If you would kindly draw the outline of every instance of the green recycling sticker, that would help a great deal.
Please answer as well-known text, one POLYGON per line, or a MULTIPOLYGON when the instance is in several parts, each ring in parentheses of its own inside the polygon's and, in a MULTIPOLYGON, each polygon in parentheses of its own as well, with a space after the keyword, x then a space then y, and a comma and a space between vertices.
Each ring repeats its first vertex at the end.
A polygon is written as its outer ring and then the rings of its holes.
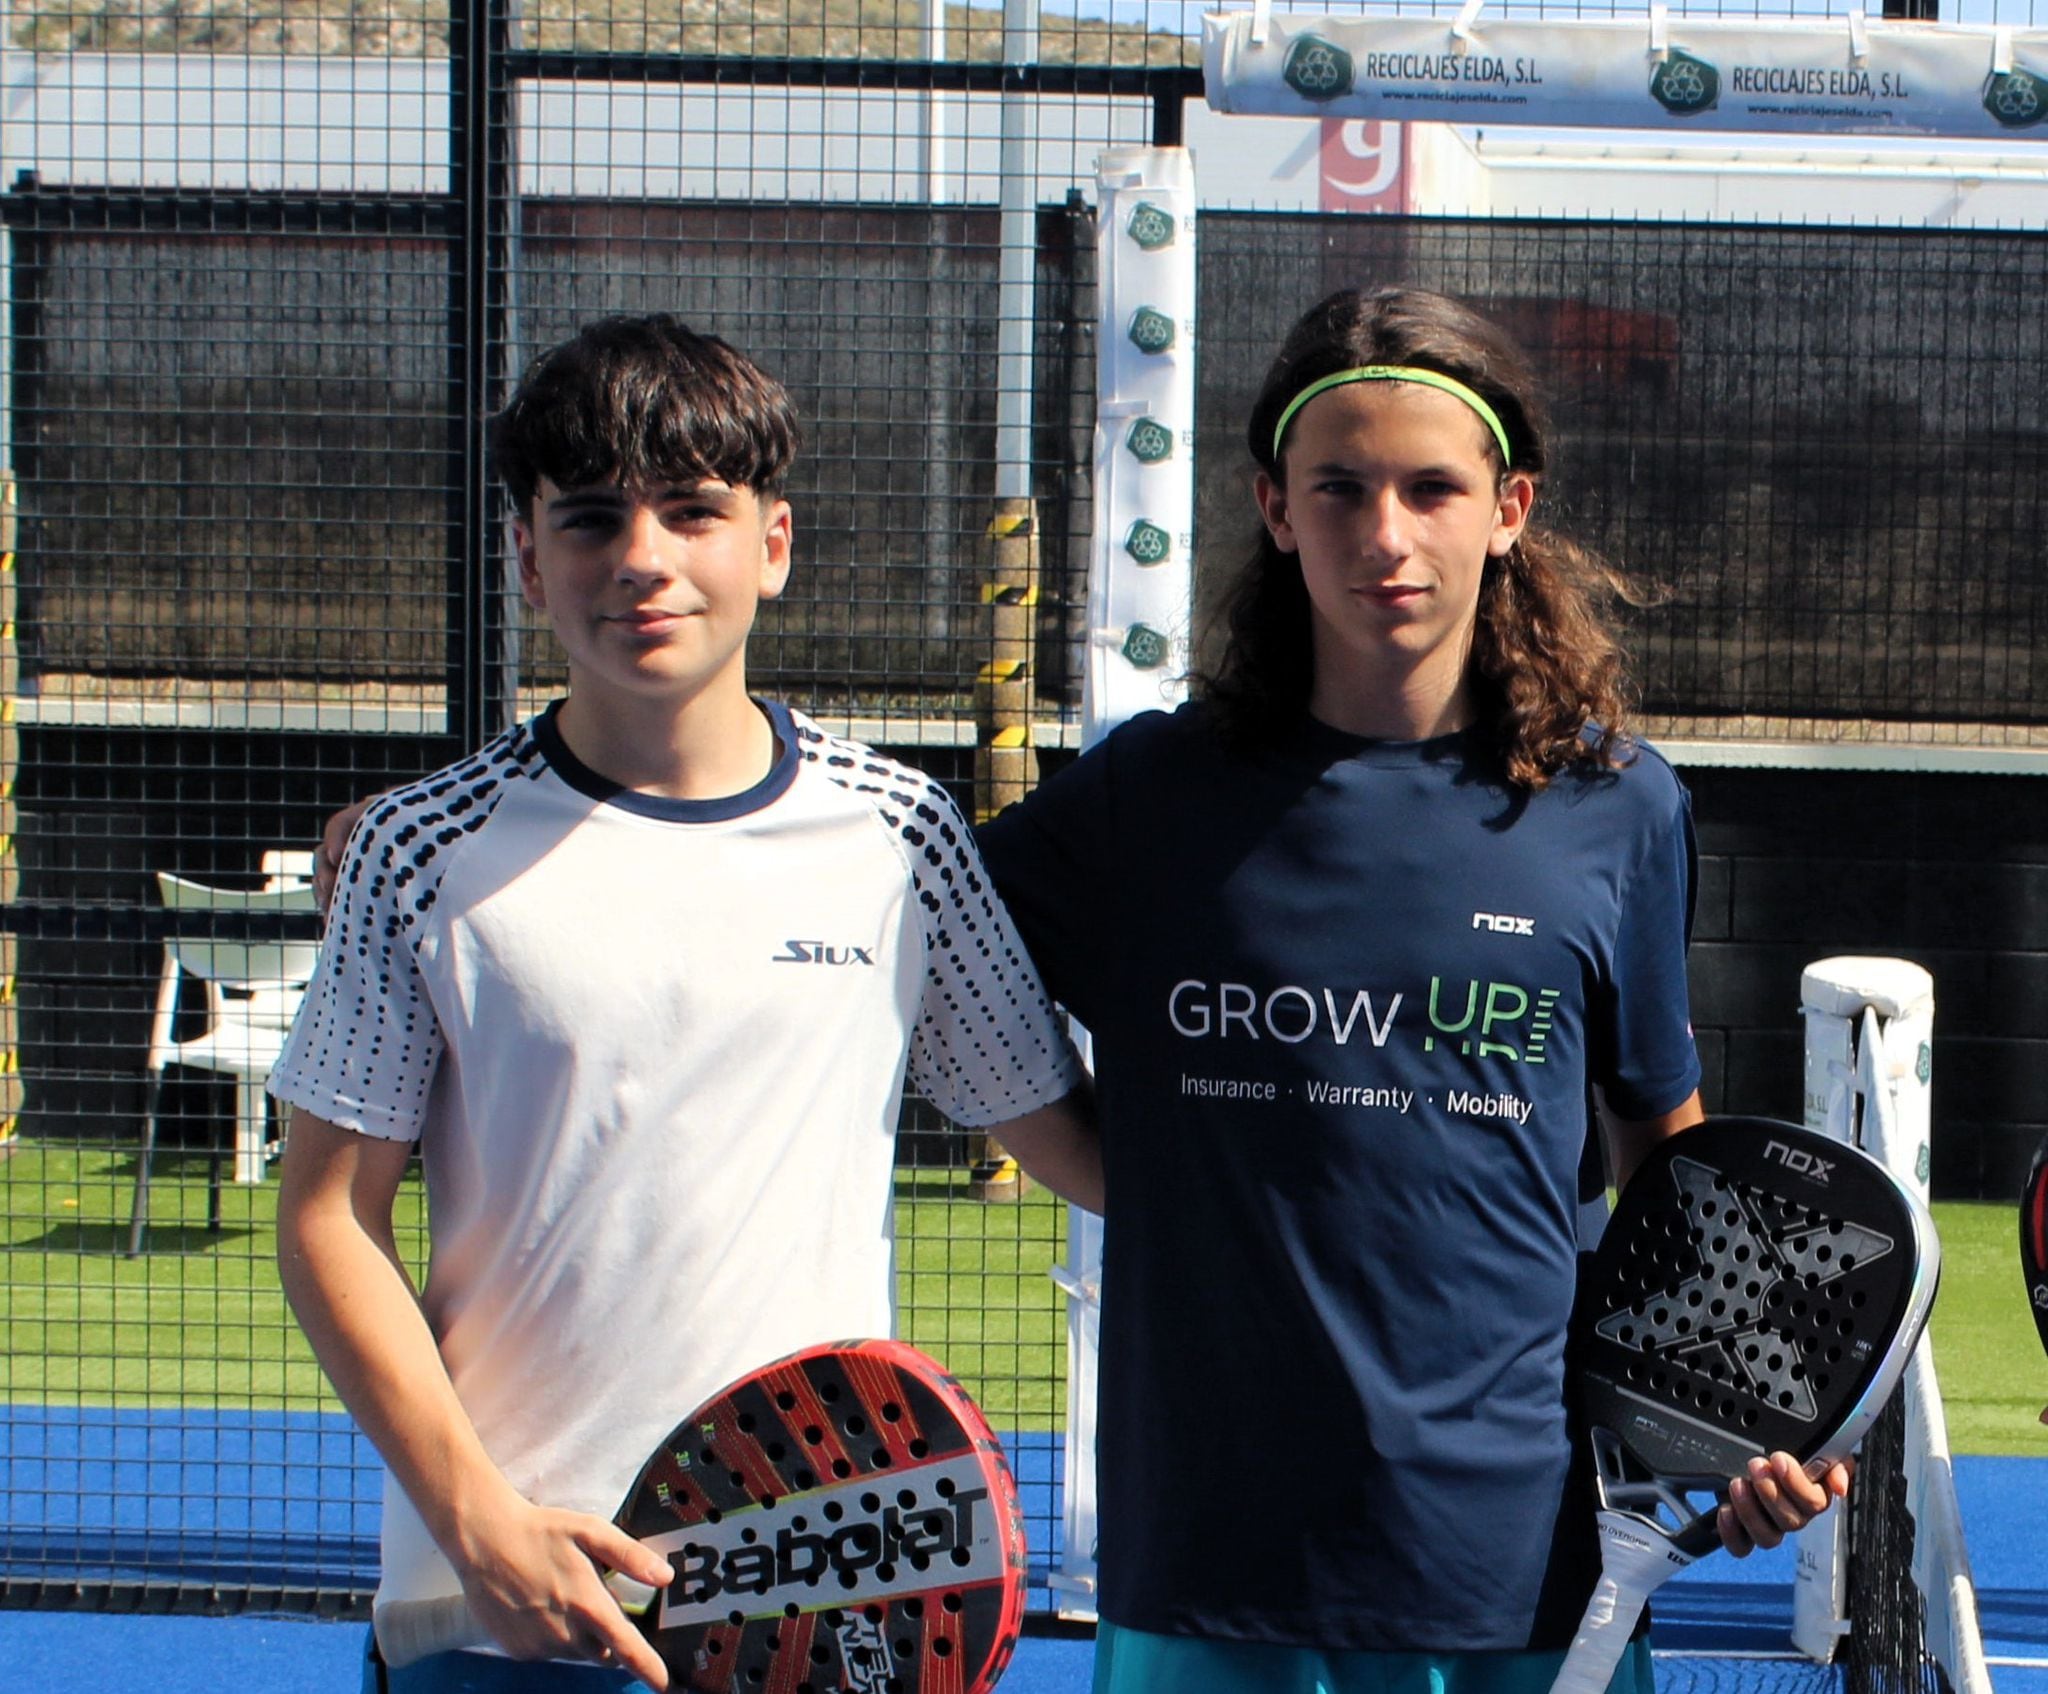
POLYGON ((1124 543, 1125 550, 1138 564, 1147 566, 1162 563, 1169 557, 1171 550, 1171 538, 1168 531, 1157 524, 1145 519, 1139 519, 1132 524, 1127 532, 1124 543))
POLYGON ((2000 125, 2010 128, 2029 127, 2048 118, 2048 82, 2028 71, 2018 68, 1990 77, 1983 99, 1984 108, 2000 125))
POLYGON ((1171 350, 1175 341, 1175 324, 1171 317, 1151 307, 1142 307, 1134 314, 1129 327, 1129 338, 1140 351, 1150 354, 1162 353, 1171 350))
POLYGON ((1671 49, 1652 74, 1648 92, 1673 116, 1686 117, 1708 110, 1718 102, 1720 74, 1714 65, 1677 49, 1671 49))
POLYGON ((1166 662, 1170 651, 1168 637, 1141 622, 1129 626, 1121 651, 1126 660, 1137 669, 1146 670, 1158 668, 1166 662))
POLYGON ((1293 41, 1283 61, 1282 80, 1301 97, 1314 101, 1327 101, 1350 94, 1355 84, 1354 60, 1346 50, 1316 35, 1304 34, 1293 41))
POLYGON ((1155 419, 1141 418, 1134 422, 1127 435, 1125 444, 1129 452, 1143 464, 1156 464, 1167 460, 1173 455, 1173 432, 1155 419))
POLYGON ((1155 251, 1171 246, 1175 240, 1177 221, 1170 212, 1149 202, 1140 202, 1133 211, 1127 223, 1128 233, 1137 246, 1146 251, 1155 251))

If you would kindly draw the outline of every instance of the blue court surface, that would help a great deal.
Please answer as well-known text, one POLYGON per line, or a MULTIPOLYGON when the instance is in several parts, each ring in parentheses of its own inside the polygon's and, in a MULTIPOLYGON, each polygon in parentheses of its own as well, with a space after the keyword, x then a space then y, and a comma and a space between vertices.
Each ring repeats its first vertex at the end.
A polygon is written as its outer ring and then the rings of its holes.
MULTIPOLYGON (((346 1420, 310 1416, 126 1412, 97 1408, 0 1408, 0 1473, 7 1477, 0 1537, 12 1572, 103 1583, 137 1578, 144 1547, 159 1578, 167 1554, 186 1581, 336 1586, 364 1580, 375 1566, 376 1468, 346 1420), (303 1478, 326 1470, 325 1500, 305 1499, 303 1478), (336 1474, 354 1477, 354 1498, 332 1498, 336 1474)), ((133 1684, 161 1694, 256 1690, 269 1694, 354 1694, 363 1626, 268 1616, 216 1618, 0 1610, 0 1689, 9 1694, 92 1694, 133 1684)), ((1840 1676, 1791 1657, 1787 1641, 1792 1573, 1789 1548, 1743 1561, 1713 1557, 1669 1585, 1658 1598, 1653 1639, 1662 1694, 1744 1689, 1796 1694, 1839 1688, 1840 1676)), ((1993 1681, 2000 1694, 2048 1694, 2048 1460, 1963 1457, 1955 1466, 1993 1681)), ((1091 1642, 1030 1636, 1003 1681, 1004 1694, 1079 1694, 1088 1687, 1091 1642)), ((1032 1524, 1057 1520, 1060 1458, 1056 1437, 1032 1433, 1008 1443, 1032 1524)), ((1041 1608, 1054 1547, 1034 1548, 1034 1606, 1041 1608)))

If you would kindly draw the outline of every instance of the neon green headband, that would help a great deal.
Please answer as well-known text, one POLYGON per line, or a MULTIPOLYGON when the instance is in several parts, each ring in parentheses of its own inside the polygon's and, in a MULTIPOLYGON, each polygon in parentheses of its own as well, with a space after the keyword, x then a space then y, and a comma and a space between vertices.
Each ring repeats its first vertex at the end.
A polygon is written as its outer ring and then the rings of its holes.
POLYGON ((1405 366, 1371 365, 1338 371, 1311 383, 1292 400, 1280 416, 1273 438, 1273 457, 1277 464, 1288 425, 1306 403, 1330 389, 1358 382, 1381 381, 1411 382, 1435 388, 1465 403, 1486 425, 1500 448, 1504 464, 1513 463, 1508 435, 1497 413, 1478 393, 1460 381, 1433 370, 1405 366))

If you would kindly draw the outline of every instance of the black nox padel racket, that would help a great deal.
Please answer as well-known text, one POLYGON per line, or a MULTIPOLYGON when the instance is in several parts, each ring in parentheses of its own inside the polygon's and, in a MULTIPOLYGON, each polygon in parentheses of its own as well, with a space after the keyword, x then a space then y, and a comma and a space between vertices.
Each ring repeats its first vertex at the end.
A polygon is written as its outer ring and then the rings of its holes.
MULTIPOLYGON (((669 1668, 672 1688, 706 1694, 986 1694, 1010 1662, 1024 1610, 1026 1553, 1018 1494, 998 1442, 970 1397, 934 1360, 900 1341, 860 1340, 809 1348, 756 1370, 684 1417, 646 1463, 614 1521, 670 1561, 676 1580, 653 1593, 614 1576, 613 1587, 669 1668)), ((460 1598, 388 1605, 376 1617, 378 1648, 394 1668, 434 1653, 489 1645, 460 1598)))
POLYGON ((1902 1375, 1931 1307, 1938 1274, 1939 1249, 1927 1209, 1878 1161, 1842 1142, 1766 1118, 1708 1119, 1660 1143, 1623 1190, 1585 1280, 1575 1330, 1576 1386, 1590 1435, 1599 1503, 1602 1576, 1554 1687, 1554 1694, 1602 1694, 1652 1591, 1719 1542, 1714 1506, 1695 1511, 1688 1494, 1723 1492, 1753 1456, 1789 1451, 1817 1478, 1851 1452, 1902 1375))
POLYGON ((2020 1215, 2020 1252, 2028 1299, 2044 1348, 2048 1350, 2048 1140, 2037 1151, 2022 1192, 2020 1215))

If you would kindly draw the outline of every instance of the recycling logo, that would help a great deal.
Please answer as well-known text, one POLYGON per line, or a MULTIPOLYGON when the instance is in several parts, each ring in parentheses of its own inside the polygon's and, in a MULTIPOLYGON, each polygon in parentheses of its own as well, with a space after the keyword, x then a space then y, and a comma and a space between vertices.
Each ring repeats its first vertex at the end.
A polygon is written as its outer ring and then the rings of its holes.
POLYGON ((1134 314, 1129 327, 1129 339, 1142 352, 1149 354, 1164 353, 1173 347, 1175 340, 1175 325, 1173 319, 1152 307, 1142 307, 1134 314))
POLYGON ((1169 656, 1170 646, 1167 636, 1141 622, 1130 626, 1121 650, 1127 661, 1136 668, 1142 670, 1154 669, 1164 664, 1169 656))
POLYGON ((1148 465, 1163 462, 1171 457, 1173 449, 1173 432, 1155 419, 1142 418, 1135 421, 1126 437, 1126 448, 1139 462, 1148 465))
POLYGON ((1652 74, 1648 91, 1668 113, 1681 118, 1709 110, 1717 103, 1720 86, 1719 72, 1712 64, 1673 48, 1652 74))
POLYGON ((1985 110, 2001 125, 2008 128, 2025 128, 2048 119, 2048 82, 2021 68, 1994 75, 1989 81, 1983 99, 1985 110))
POLYGON ((1133 211, 1128 221, 1127 230, 1134 243, 1142 250, 1155 251, 1171 246, 1175 239, 1176 221, 1169 211, 1148 202, 1141 202, 1133 211))
POLYGON ((1141 566, 1155 565, 1165 561, 1171 552, 1171 537, 1165 529, 1145 519, 1139 519, 1131 525, 1124 542, 1125 550, 1141 566))
POLYGON ((1339 98, 1352 92, 1355 79, 1354 63, 1350 54, 1333 43, 1312 34, 1304 34, 1293 41, 1283 62, 1282 81, 1304 99, 1321 102, 1339 98))

